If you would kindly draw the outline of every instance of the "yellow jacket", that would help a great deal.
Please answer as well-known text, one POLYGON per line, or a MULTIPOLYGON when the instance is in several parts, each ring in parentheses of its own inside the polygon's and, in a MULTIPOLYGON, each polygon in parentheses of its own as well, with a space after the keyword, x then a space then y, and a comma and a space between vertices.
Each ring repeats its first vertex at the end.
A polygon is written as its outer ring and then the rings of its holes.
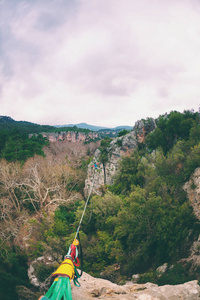
POLYGON ((74 269, 74 265, 71 259, 70 258, 66 258, 61 264, 58 268, 52 275, 52 277, 62 276, 63 277, 67 277, 71 279, 74 279, 75 272, 74 269))

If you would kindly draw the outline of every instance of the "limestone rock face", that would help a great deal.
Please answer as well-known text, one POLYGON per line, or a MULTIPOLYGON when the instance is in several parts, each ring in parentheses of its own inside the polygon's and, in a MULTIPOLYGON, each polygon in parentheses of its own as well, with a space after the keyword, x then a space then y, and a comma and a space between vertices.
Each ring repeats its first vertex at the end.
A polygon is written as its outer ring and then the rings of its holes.
POLYGON ((133 299, 138 300, 181 300, 195 300, 200 299, 200 287, 196 280, 185 283, 180 285, 172 286, 168 285, 162 286, 158 286, 154 284, 150 283, 142 284, 137 284, 129 282, 122 286, 115 284, 103 279, 94 278, 84 272, 79 281, 82 287, 77 287, 72 284, 72 296, 73 300, 82 300, 101 299, 110 300, 112 299, 129 300, 133 299))
POLYGON ((164 264, 157 268, 156 271, 158 275, 159 276, 166 272, 168 266, 167 263, 164 263, 164 264))
POLYGON ((99 149, 96 150, 94 158, 92 162, 88 165, 88 169, 87 178, 85 182, 85 196, 87 196, 92 185, 93 185, 93 192, 97 194, 101 195, 101 190, 104 184, 111 185, 113 184, 113 177, 118 169, 119 165, 119 160, 124 156, 129 155, 132 150, 137 148, 139 144, 144 142, 146 135, 155 129, 156 125, 155 120, 151 118, 146 119, 148 120, 141 120, 136 122, 131 132, 124 136, 118 137, 112 140, 108 149, 108 161, 104 167, 104 169, 102 164, 98 164, 98 170, 95 172, 93 165, 94 165, 94 162, 99 162, 100 153, 101 153, 99 149))
POLYGON ((135 131, 137 138, 138 142, 140 143, 145 141, 145 139, 146 135, 152 131, 156 128, 156 123, 154 119, 152 118, 148 118, 145 120, 141 120, 136 122, 133 129, 135 131))
MULTIPOLYGON (((49 268, 49 272, 48 276, 51 274, 51 272, 57 268, 58 264, 53 258, 51 255, 45 255, 47 256, 43 256, 39 257, 30 263, 28 270, 28 275, 30 282, 32 285, 41 289, 45 289, 48 284, 49 284, 50 278, 48 277, 46 278, 45 282, 40 282, 40 280, 38 279, 36 270, 38 266, 42 264, 42 265, 50 267, 49 268)), ((61 257, 59 257, 60 259, 61 261, 61 257)))
MULTIPOLYGON (((183 188, 187 193, 188 198, 193 208, 193 211, 197 219, 200 220, 200 168, 197 168, 192 175, 190 179, 183 187, 183 188)), ((200 279, 199 271, 200 267, 200 234, 198 238, 191 247, 190 251, 190 255, 187 259, 182 259, 181 263, 189 263, 190 267, 189 269, 189 273, 197 275, 196 276, 196 278, 200 279)))
MULTIPOLYGON (((65 132, 66 131, 62 131, 60 132, 46 133, 42 133, 43 137, 47 138, 50 142, 66 141, 71 142, 84 142, 97 139, 98 137, 99 139, 99 133, 97 132, 88 132, 90 133, 80 132, 71 131, 65 132)), ((29 137, 33 136, 33 134, 30 134, 29 137)), ((34 135, 36 135, 35 133, 34 135)))
POLYGON ((189 181, 185 184, 183 188, 187 192, 188 198, 193 208, 194 213, 196 217, 200 220, 200 168, 197 168, 191 177, 189 181))

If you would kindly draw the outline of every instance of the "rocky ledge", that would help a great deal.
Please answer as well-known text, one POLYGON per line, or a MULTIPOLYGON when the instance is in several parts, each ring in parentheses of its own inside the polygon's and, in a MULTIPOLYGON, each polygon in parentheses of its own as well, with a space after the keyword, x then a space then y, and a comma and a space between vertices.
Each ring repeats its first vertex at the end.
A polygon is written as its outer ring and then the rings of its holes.
POLYGON ((101 299, 110 300, 117 299, 128 300, 132 299, 141 300, 192 300, 200 299, 200 287, 198 284, 197 280, 191 281, 183 284, 177 285, 172 286, 172 285, 159 286, 155 284, 150 283, 142 284, 137 284, 129 282, 122 286, 115 284, 103 279, 94 278, 86 273, 83 274, 79 281, 82 287, 77 287, 72 284, 72 295, 73 300, 82 300, 101 299))

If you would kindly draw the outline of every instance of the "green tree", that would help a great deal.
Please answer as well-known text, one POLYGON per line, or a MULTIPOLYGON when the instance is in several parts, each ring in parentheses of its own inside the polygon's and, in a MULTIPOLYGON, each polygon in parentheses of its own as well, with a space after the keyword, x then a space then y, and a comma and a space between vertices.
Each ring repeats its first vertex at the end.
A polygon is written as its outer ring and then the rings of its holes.
POLYGON ((156 121, 158 127, 151 133, 147 136, 146 143, 147 146, 151 151, 159 147, 161 147, 165 155, 179 140, 185 139, 183 140, 188 140, 190 135, 190 130, 199 123, 199 117, 198 113, 194 113, 189 111, 185 111, 182 113, 176 111, 172 111, 169 115, 160 116, 156 121))
POLYGON ((120 240, 129 261, 128 270, 130 272, 140 272, 144 271, 148 268, 155 267, 165 262, 172 262, 181 257, 185 254, 185 240, 189 235, 194 223, 194 218, 191 207, 186 203, 179 205, 178 203, 174 203, 173 199, 167 198, 163 199, 154 193, 146 194, 145 190, 138 187, 125 199, 125 204, 118 214, 115 232, 115 237, 120 240))
POLYGON ((44 153, 42 149, 44 145, 48 145, 48 141, 41 136, 43 135, 34 136, 30 138, 25 134, 20 134, 16 131, 12 133, 12 134, 7 140, 5 143, 4 147, 2 150, 1 157, 6 159, 6 160, 10 162, 15 161, 19 161, 24 162, 29 158, 34 156, 35 154, 44 156, 44 153))
POLYGON ((123 136, 129 133, 131 131, 129 131, 125 129, 123 130, 118 133, 118 137, 119 137, 123 136))
POLYGON ((115 176, 115 178, 113 186, 110 186, 110 190, 115 193, 119 195, 120 194, 124 195, 128 194, 131 190, 132 185, 138 185, 143 186, 144 182, 144 168, 145 168, 141 163, 140 165, 141 159, 141 158, 138 152, 134 151, 131 156, 127 156, 123 158, 120 162, 119 166, 119 170, 115 176))
POLYGON ((111 139, 110 138, 106 138, 102 140, 100 144, 100 148, 99 148, 101 152, 100 155, 99 159, 103 166, 104 174, 104 184, 106 184, 106 170, 105 172, 106 163, 108 162, 109 158, 109 148, 111 139))

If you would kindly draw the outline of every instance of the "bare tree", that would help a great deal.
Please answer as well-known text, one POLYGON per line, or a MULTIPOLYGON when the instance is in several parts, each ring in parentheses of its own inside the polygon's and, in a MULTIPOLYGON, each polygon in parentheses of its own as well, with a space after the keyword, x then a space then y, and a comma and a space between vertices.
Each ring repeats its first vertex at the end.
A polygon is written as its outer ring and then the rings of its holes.
POLYGON ((4 160, 0 160, 0 252, 2 248, 6 258, 6 245, 18 245, 23 248, 29 248, 30 239, 37 239, 37 226, 39 226, 44 213, 51 219, 52 213, 60 204, 65 205, 71 202, 83 198, 77 187, 84 184, 85 174, 81 168, 83 159, 86 159, 93 154, 98 145, 93 143, 86 145, 80 142, 74 143, 60 142, 62 143, 53 143, 44 149, 46 157, 36 156, 27 160, 25 164, 16 163, 9 163, 4 160))
POLYGON ((23 166, 17 163, 9 163, 5 161, 0 161, 0 239, 7 244, 12 243, 25 247, 26 242, 31 236, 34 225, 29 223, 29 218, 34 218, 40 220, 44 212, 48 215, 56 209, 60 204, 64 205, 82 198, 81 194, 74 190, 80 179, 77 175, 77 172, 69 166, 65 160, 57 160, 51 154, 45 158, 38 156, 28 160, 23 166))
POLYGON ((23 181, 22 181, 16 185, 20 189, 23 201, 23 203, 27 201, 31 203, 34 208, 36 212, 41 212, 42 210, 48 213, 50 211, 54 211, 57 206, 61 204, 65 204, 73 200, 77 200, 83 197, 78 193, 73 191, 73 188, 77 183, 79 179, 76 175, 76 172, 65 163, 62 161, 59 163, 51 157, 47 159, 40 157, 35 157, 27 162, 24 167, 24 172, 23 181), (66 188, 69 181, 71 182, 71 189, 66 188))
POLYGON ((20 172, 20 165, 16 163, 8 163, 4 160, 2 160, 0 164, 0 189, 1 197, 7 198, 10 203, 12 203, 13 208, 18 212, 20 211, 20 205, 19 200, 16 194, 16 190, 15 189, 20 172))

